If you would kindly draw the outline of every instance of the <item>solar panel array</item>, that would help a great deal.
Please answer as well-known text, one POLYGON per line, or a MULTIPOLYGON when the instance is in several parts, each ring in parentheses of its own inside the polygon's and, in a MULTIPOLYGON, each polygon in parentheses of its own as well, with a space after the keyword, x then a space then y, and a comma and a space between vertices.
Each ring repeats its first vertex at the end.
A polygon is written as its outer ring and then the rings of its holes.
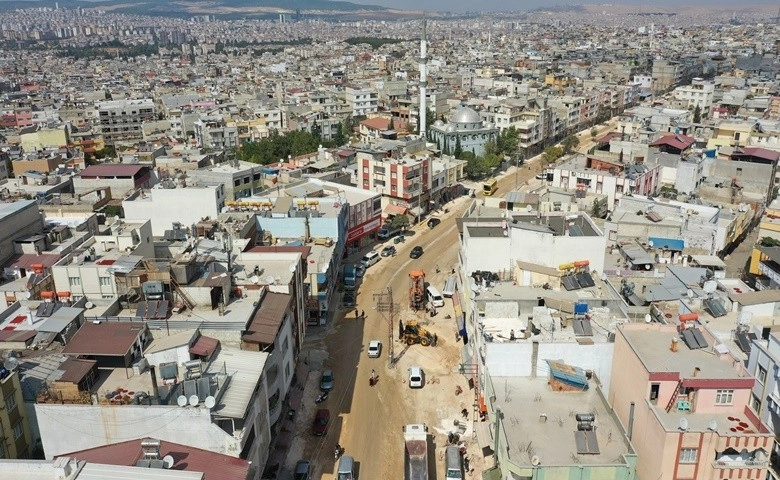
POLYGON ((721 302, 715 299, 705 299, 703 302, 705 307, 715 318, 719 317, 724 316, 728 313, 725 308, 721 303, 721 302))
POLYGON ((561 281, 565 289, 569 291, 595 286, 595 283, 591 274, 587 272, 583 272, 562 277, 561 281))
POLYGON ((750 353, 752 344, 752 341, 756 339, 757 335, 754 333, 736 333, 736 342, 740 348, 744 353, 750 353))
POLYGON ((40 318, 47 318, 51 316, 55 311, 62 307, 62 303, 58 302, 44 302, 38 305, 36 312, 36 316, 40 318))
POLYGON ((590 320, 584 319, 575 318, 573 322, 573 328, 576 336, 593 336, 593 332, 592 327, 590 320))
POLYGON ((136 316, 146 319, 163 319, 167 318, 168 306, 169 302, 166 299, 161 301, 140 301, 137 308, 136 316))
POLYGON ((695 349, 706 348, 709 346, 707 342, 704 338, 701 332, 698 328, 688 328, 683 330, 681 334, 683 339, 683 340, 690 349, 695 349))
POLYGON ((595 455, 600 454, 600 451, 595 431, 591 430, 587 431, 574 431, 578 454, 591 454, 595 455))

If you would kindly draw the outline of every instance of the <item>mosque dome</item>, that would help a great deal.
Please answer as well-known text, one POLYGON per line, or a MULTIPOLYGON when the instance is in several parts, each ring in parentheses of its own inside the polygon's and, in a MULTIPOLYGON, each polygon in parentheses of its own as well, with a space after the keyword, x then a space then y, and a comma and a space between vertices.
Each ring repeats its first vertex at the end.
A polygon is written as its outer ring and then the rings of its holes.
POLYGON ((472 109, 464 106, 459 108, 458 110, 451 115, 450 120, 453 123, 462 124, 466 124, 481 123, 482 120, 478 113, 472 109))
POLYGON ((455 125, 450 124, 446 126, 445 131, 445 132, 450 133, 457 131, 455 125))
POLYGON ((444 124, 445 123, 441 120, 436 120, 433 126, 438 127, 442 127, 444 124))

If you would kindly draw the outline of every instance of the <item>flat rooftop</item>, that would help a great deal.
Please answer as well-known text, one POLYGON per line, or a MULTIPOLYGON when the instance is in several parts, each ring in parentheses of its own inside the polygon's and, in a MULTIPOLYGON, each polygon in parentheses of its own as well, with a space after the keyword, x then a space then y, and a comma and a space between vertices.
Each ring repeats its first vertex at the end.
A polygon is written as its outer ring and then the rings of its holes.
POLYGON ((504 417, 502 424, 509 448, 509 457, 518 465, 531 465, 531 456, 538 456, 542 464, 547 466, 584 465, 611 465, 622 464, 621 455, 634 454, 633 448, 626 438, 622 425, 610 411, 606 401, 592 380, 588 390, 572 392, 559 392, 550 390, 547 378, 511 377, 492 377, 493 385, 499 385, 494 406, 501 409, 504 417), (577 429, 576 414, 595 414, 595 432, 598 443, 599 454, 579 454, 575 437, 577 429))

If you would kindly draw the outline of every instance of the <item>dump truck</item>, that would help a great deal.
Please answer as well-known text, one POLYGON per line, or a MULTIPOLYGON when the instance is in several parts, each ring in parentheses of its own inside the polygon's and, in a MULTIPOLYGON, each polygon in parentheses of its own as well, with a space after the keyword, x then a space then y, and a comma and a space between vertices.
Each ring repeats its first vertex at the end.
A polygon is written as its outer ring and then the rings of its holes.
POLYGON ((424 309, 425 305, 425 275, 423 270, 412 270, 409 274, 410 281, 409 294, 409 307, 415 311, 424 309))
POLYGON ((428 480, 428 430, 426 424, 409 424, 404 427, 405 455, 405 480, 428 480))
POLYGON ((357 270, 356 265, 352 264, 346 264, 343 268, 343 281, 345 290, 355 290, 357 283, 357 270))
POLYGON ((433 335, 415 321, 408 321, 404 326, 402 332, 402 340, 408 345, 413 345, 418 343, 424 346, 430 346, 433 342, 433 335))

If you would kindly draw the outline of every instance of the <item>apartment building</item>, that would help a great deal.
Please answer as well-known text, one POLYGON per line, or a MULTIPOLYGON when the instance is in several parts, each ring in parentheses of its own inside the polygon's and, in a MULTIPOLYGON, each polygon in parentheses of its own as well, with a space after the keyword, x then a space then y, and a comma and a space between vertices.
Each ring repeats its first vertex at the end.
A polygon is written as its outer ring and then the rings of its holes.
POLYGON ((188 226, 196 223, 205 217, 216 218, 225 205, 225 186, 221 184, 198 186, 169 180, 165 180, 148 190, 139 190, 122 201, 125 219, 141 221, 150 220, 152 234, 159 237, 164 235, 167 230, 171 230, 174 223, 188 226))
POLYGON ((8 203, 0 203, 0 265, 6 262, 17 253, 22 252, 16 252, 15 241, 26 236, 36 235, 43 232, 44 222, 43 217, 37 207, 37 202, 33 200, 19 200, 19 201, 8 203))
POLYGON ((675 100, 680 103, 683 108, 693 111, 698 107, 700 110, 702 119, 707 119, 710 115, 712 110, 715 87, 714 83, 700 78, 694 78, 690 85, 677 87, 673 90, 672 95, 675 100))
POLYGON ((20 135, 20 144, 25 152, 32 152, 47 148, 59 149, 61 147, 66 146, 70 143, 69 132, 69 126, 63 124, 56 126, 49 127, 41 124, 37 124, 21 130, 20 135))
MULTIPOLYGON (((0 369, 0 459, 23 459, 31 457, 34 444, 32 437, 18 372, 15 368, 9 371, 4 368, 0 369)), ((8 365, 22 361, 17 356, 17 360, 5 361, 8 365)))
POLYGON ((681 83, 685 72, 685 67, 679 62, 661 59, 655 59, 653 62, 652 73, 653 93, 661 93, 667 91, 681 83))
MULTIPOLYGON (((746 331, 739 334, 748 341, 748 350, 749 356, 747 370, 752 373, 756 381, 752 391, 751 406, 757 413, 759 418, 776 434, 780 433, 780 384, 776 373, 780 370, 780 337, 777 332, 770 332, 767 338, 757 338, 754 333, 746 331)), ((777 480, 780 476, 780 456, 780 444, 774 442, 770 459, 771 465, 771 480, 777 480)))
POLYGON ((143 138, 142 126, 143 122, 156 120, 156 109, 153 99, 135 99, 133 100, 118 100, 97 102, 95 112, 101 133, 106 144, 113 145, 119 142, 138 140, 143 138))
POLYGON ((352 86, 347 86, 345 89, 345 100, 348 106, 351 110, 351 116, 357 116, 366 115, 377 112, 378 106, 378 94, 376 90, 371 88, 364 88, 352 86))
POLYGON ((74 190, 76 194, 87 193, 105 187, 110 188, 112 198, 122 198, 129 193, 140 188, 148 188, 154 184, 155 179, 152 175, 150 167, 145 165, 131 164, 104 163, 89 166, 72 178, 74 190))
POLYGON ((699 322, 681 315, 676 325, 629 323, 617 326, 615 337, 615 350, 609 400, 616 414, 633 434, 632 440, 638 455, 637 478, 694 479, 766 479, 770 454, 774 444, 774 435, 759 418, 751 403, 755 380, 738 359, 699 322))
POLYGON ((357 184, 361 189, 382 193, 382 203, 384 207, 391 205, 396 207, 395 213, 404 213, 408 210, 413 216, 420 216, 425 212, 432 184, 431 158, 427 157, 417 158, 413 156, 400 158, 386 157, 385 152, 369 150, 358 150, 357 155, 358 168, 357 175, 357 184))
POLYGON ((221 115, 209 114, 211 115, 201 115, 199 119, 194 122, 194 132, 195 138, 199 147, 211 149, 226 149, 238 146, 239 138, 238 126, 233 122, 221 115))
POLYGON ((252 163, 235 160, 233 161, 195 170, 187 170, 187 177, 199 185, 224 185, 224 200, 230 201, 251 196, 256 191, 263 189, 263 171, 265 167, 252 163))

